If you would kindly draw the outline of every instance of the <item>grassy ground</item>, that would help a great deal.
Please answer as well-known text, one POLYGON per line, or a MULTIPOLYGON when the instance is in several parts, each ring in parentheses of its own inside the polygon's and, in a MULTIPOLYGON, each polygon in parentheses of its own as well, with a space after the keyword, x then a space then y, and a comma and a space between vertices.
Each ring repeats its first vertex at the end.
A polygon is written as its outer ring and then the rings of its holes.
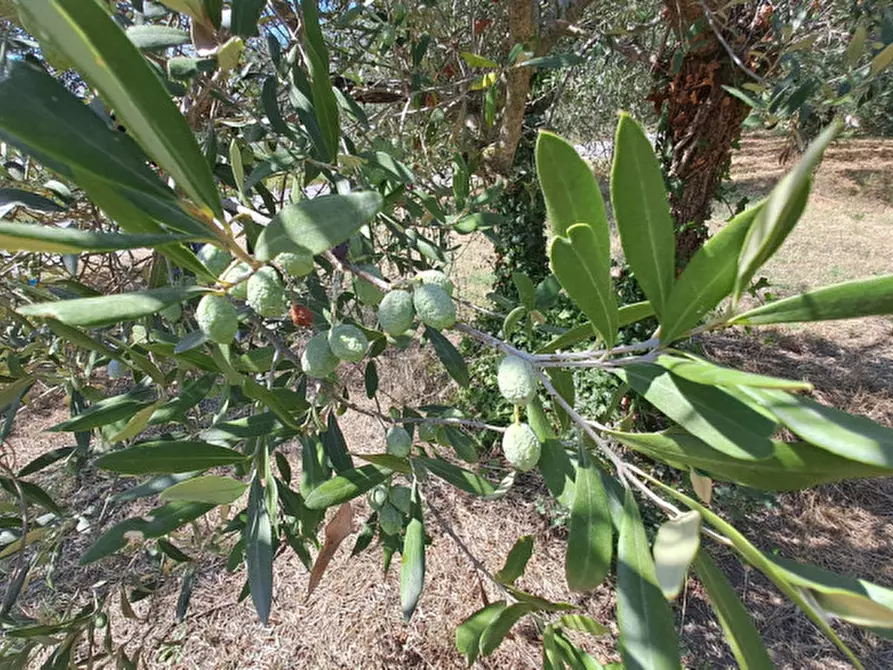
MULTIPOLYGON (((206 549, 188 615, 182 624, 173 619, 180 581, 177 572, 161 580, 156 595, 133 605, 137 619, 125 618, 116 600, 112 607, 114 632, 131 653, 142 647, 142 662, 150 668, 460 668, 464 665, 453 648, 455 625, 495 594, 468 557, 477 556, 487 571, 497 571, 514 541, 523 534, 535 535, 536 553, 520 586, 549 598, 570 600, 593 617, 612 626, 614 600, 608 585, 586 596, 569 593, 563 580, 563 529, 551 527, 537 500, 543 486, 537 476, 524 476, 505 499, 485 504, 453 491, 432 487, 428 531, 434 540, 427 553, 428 585, 412 623, 400 621, 398 572, 382 575, 380 549, 373 547, 355 559, 348 559, 353 537, 345 541, 313 596, 306 598, 308 573, 291 551, 283 553, 275 563, 276 595, 270 627, 260 626, 249 603, 235 603, 246 577, 242 569, 231 575, 223 570, 224 559, 206 549)), ((804 288, 893 270, 893 143, 859 139, 834 146, 821 169, 807 214, 779 256, 765 268, 771 291, 783 296, 804 288)), ((717 334, 701 341, 707 354, 747 369, 811 380, 818 399, 893 425, 893 352, 890 319, 876 318, 852 323, 717 334)), ((816 491, 746 501, 755 514, 742 524, 759 547, 893 586, 893 482, 875 480, 824 487, 816 491)), ((779 668, 849 668, 821 636, 759 576, 720 553, 719 558, 754 617, 779 668)), ((29 615, 41 617, 107 588, 102 582, 157 577, 140 553, 110 559, 84 570, 75 561, 90 537, 71 533, 60 550, 52 587, 38 580, 29 587, 29 615)), ((688 668, 735 667, 698 585, 692 581, 676 608, 688 668)), ((393 404, 445 401, 453 389, 426 352, 391 357, 379 376, 393 404)), ((775 161, 782 146, 770 138, 746 138, 732 170, 739 196, 761 197, 784 171, 775 161)), ((11 443, 20 464, 59 444, 57 435, 41 432, 63 417, 59 397, 50 396, 26 409, 11 443)), ((480 668, 533 668, 541 666, 536 631, 526 623, 491 657, 477 663, 480 668)), ((62 499, 76 509, 101 507, 104 496, 121 484, 88 472, 75 484, 63 484, 62 499)), ((374 420, 351 413, 341 423, 350 447, 357 452, 379 452, 384 433, 374 420)), ((893 668, 892 647, 845 626, 838 627, 870 668, 893 668)), ((477 298, 485 293, 489 278, 484 246, 462 262, 466 295, 477 298)), ((587 647, 604 662, 619 660, 611 635, 587 647)), ((199 551, 188 529, 179 540, 182 549, 199 551)), ((355 528, 366 513, 365 502, 356 504, 355 528)), ((125 511, 129 516, 149 508, 133 504, 125 511)), ((121 519, 124 511, 111 510, 105 521, 121 519)), ((52 470, 45 480, 66 481, 52 470)), ((717 495, 740 495, 723 486, 717 495)), ((297 453, 288 457, 297 471, 297 453)))

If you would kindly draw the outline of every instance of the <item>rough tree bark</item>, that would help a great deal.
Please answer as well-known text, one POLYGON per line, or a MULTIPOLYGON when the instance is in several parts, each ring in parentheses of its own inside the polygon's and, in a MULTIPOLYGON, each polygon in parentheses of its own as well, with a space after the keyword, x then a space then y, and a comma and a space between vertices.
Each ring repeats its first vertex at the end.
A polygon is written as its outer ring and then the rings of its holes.
POLYGON ((748 77, 742 66, 759 69, 759 63, 734 62, 730 51, 748 52, 753 44, 766 38, 768 24, 759 2, 742 3, 724 13, 720 19, 712 14, 716 1, 705 3, 700 0, 667 0, 665 16, 682 41, 692 25, 699 22, 704 28, 689 47, 674 73, 672 63, 663 63, 662 83, 651 95, 659 110, 666 104, 665 140, 671 149, 668 159, 667 171, 671 186, 670 204, 677 227, 677 262, 681 269, 707 239, 706 221, 710 218, 715 195, 730 162, 733 145, 738 138, 749 109, 743 102, 727 93, 722 86, 738 86, 748 77))

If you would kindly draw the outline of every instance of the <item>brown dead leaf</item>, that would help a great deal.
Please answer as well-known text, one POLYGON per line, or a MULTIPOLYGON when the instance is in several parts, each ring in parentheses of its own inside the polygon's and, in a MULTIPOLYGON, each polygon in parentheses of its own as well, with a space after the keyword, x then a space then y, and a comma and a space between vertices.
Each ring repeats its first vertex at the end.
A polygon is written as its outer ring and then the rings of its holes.
POLYGON ((712 497, 712 487, 713 483, 711 478, 700 475, 692 469, 690 472, 691 483, 694 490, 697 495, 705 504, 710 505, 712 497))
POLYGON ((347 536, 351 534, 352 528, 353 511, 350 503, 343 503, 325 529, 325 538, 323 546, 312 569, 308 585, 307 597, 309 597, 319 583, 329 563, 340 545, 347 536))

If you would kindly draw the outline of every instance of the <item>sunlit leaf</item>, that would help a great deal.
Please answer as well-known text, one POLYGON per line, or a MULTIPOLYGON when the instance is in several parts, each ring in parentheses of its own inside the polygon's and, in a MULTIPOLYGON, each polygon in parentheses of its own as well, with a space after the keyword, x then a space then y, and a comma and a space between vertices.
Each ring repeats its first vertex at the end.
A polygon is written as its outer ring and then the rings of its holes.
POLYGON ((112 324, 122 321, 128 321, 156 313, 173 304, 179 303, 202 294, 206 289, 194 286, 182 286, 151 289, 138 292, 34 304, 21 306, 17 311, 24 316, 29 316, 55 319, 67 325, 93 327, 112 324))
POLYGON ((494 575, 496 580, 505 584, 513 584, 524 572, 533 552, 534 540, 533 536, 529 535, 525 535, 518 539, 513 546, 508 555, 502 569, 494 575))
POLYGON ((217 505, 230 504, 239 498, 247 488, 246 484, 229 477, 214 475, 206 475, 193 478, 177 483, 161 492, 160 498, 165 501, 174 501, 197 502, 217 505))
POLYGON ((96 460, 96 465, 103 469, 126 474, 167 473, 181 473, 202 470, 214 467, 234 464, 244 461, 246 456, 240 452, 220 446, 197 441, 153 441, 141 443, 135 446, 105 454, 96 460))
POLYGON ((568 524, 568 536, 565 561, 565 573, 569 589, 576 591, 591 591, 604 581, 610 568, 613 550, 613 532, 606 498, 597 467, 585 451, 581 448, 579 462, 576 470, 575 491, 568 524))
POLYGON ((775 667, 755 626, 752 619, 726 577, 706 551, 702 549, 698 554, 693 564, 697 576, 707 593, 712 607, 723 630, 726 639, 741 670, 773 670, 775 667))
POLYGON ((760 389, 741 387, 743 391, 775 416, 792 432, 807 442, 843 458, 879 468, 893 468, 893 431, 864 417, 854 415, 820 403, 805 397, 771 389, 760 389))
POLYGON ((659 320, 663 321, 664 314, 674 281, 675 269, 675 237, 664 181, 657 158, 648 139, 640 126, 627 115, 622 114, 617 129, 611 181, 611 198, 625 256, 659 320))
POLYGON ((777 424, 719 388, 695 383, 674 375, 654 365, 638 364, 617 369, 615 373, 652 404, 678 424, 716 449, 734 458, 753 460, 767 458, 772 454, 771 436, 775 433, 777 424))
POLYGON ((685 512, 678 517, 665 522, 660 526, 654 540, 653 551, 657 582, 664 595, 669 599, 676 598, 684 585, 690 565, 698 551, 700 544, 700 515, 696 512, 685 512))
POLYGON ((305 499, 305 505, 312 510, 321 510, 350 500, 370 490, 391 476, 392 471, 375 465, 367 465, 344 472, 313 489, 305 499))
POLYGON ((734 290, 738 267, 739 254, 750 227, 762 208, 760 204, 743 212, 732 219, 697 251, 674 284, 669 296, 660 332, 661 340, 668 343, 674 341, 692 327, 697 326, 700 320, 734 290))
POLYGON ((681 662, 673 615, 657 584, 654 565, 643 525, 631 490, 627 488, 624 506, 624 518, 618 544, 617 583, 617 619, 620 636, 620 649, 625 668, 629 670, 679 670, 681 662))
POLYGON ((423 516, 417 486, 414 486, 413 497, 409 523, 406 528, 403 544, 401 565, 400 586, 401 605, 405 622, 410 620, 416 608, 424 586, 425 570, 425 534, 423 516))
POLYGON ((567 237, 557 236, 553 239, 550 251, 550 263, 553 272, 569 295, 591 321, 596 330, 608 347, 612 346, 618 327, 618 313, 613 285, 610 275, 610 264, 604 262, 599 249, 596 235, 592 227, 586 224, 573 224, 566 230, 567 237))
POLYGON ((729 323, 751 325, 763 325, 777 323, 809 322, 827 320, 856 318, 877 315, 887 315, 893 313, 893 276, 883 276, 867 279, 852 281, 825 287, 769 303, 745 312, 732 318, 729 323))
POLYGON ((795 167, 775 186, 751 225, 742 247, 739 260, 734 293, 740 294, 760 267, 775 253, 793 229, 802 214, 811 187, 812 175, 825 150, 840 132, 842 125, 835 121, 812 142, 795 167))
POLYGON ((488 627, 502 612, 506 607, 506 601, 498 601, 479 610, 463 621, 456 629, 456 646, 458 651, 465 656, 469 665, 473 665, 480 652, 480 640, 483 633, 488 627))
POLYGON ((222 219, 219 197, 211 172, 186 121, 176 108, 159 78, 119 26, 97 3, 78 0, 30 0, 19 6, 40 33, 71 60, 86 78, 102 95, 131 133, 143 147, 195 201, 208 207, 210 212, 222 219))
POLYGON ((382 197, 376 192, 362 191, 345 195, 331 194, 309 199, 283 207, 258 237, 255 250, 256 257, 263 261, 270 260, 281 252, 293 252, 296 247, 301 247, 316 255, 328 250, 346 240, 364 225, 370 222, 382 206, 382 197))
POLYGON ((117 524, 102 534, 80 558, 80 565, 88 564, 124 548, 129 541, 143 540, 164 536, 172 532, 181 526, 201 516, 212 509, 213 505, 197 503, 182 503, 174 502, 155 509, 138 517, 131 518, 117 524))
POLYGON ((595 246, 601 265, 610 266, 610 236, 604 202, 597 183, 591 170, 568 141, 552 133, 543 131, 538 134, 536 149, 537 176, 547 209, 547 216, 554 234, 564 236, 572 225, 582 223, 587 224, 592 228, 595 239, 595 246))
POLYGON ((245 549, 245 559, 248 575, 248 583, 253 603, 260 619, 264 624, 268 623, 272 603, 273 581, 274 536, 269 512, 267 508, 263 489, 258 478, 255 478, 250 491, 247 510, 247 517, 244 531, 245 549))

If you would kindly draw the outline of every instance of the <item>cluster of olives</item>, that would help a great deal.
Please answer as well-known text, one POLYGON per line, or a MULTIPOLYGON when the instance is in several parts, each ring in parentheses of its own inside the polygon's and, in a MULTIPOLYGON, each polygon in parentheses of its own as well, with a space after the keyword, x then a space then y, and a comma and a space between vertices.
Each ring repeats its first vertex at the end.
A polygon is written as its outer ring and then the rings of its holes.
MULTIPOLYGON (((456 319, 456 308, 451 296, 454 286, 443 273, 435 270, 420 272, 412 284, 412 291, 397 289, 385 293, 376 285, 360 276, 354 277, 354 293, 361 302, 378 307, 379 322, 383 331, 393 337, 403 336, 412 326, 417 315, 423 324, 442 330, 454 326, 456 319)), ((323 379, 335 370, 340 361, 357 362, 363 358, 368 348, 368 340, 360 329, 351 325, 339 325, 330 330, 318 333, 309 340, 301 357, 303 371, 309 376, 323 379)), ((360 266, 366 273, 381 278, 378 270, 373 266, 360 266)))
MULTIPOLYGON (((504 398, 516 406, 527 406, 536 395, 537 379, 536 373, 531 363, 517 356, 509 355, 500 360, 497 373, 497 381, 500 392, 504 398)), ((502 448, 508 462, 519 471, 525 472, 534 468, 540 459, 541 451, 540 442, 532 428, 527 423, 516 421, 508 427, 503 435, 502 448)))
POLYGON ((403 485, 390 486, 383 484, 371 490, 367 496, 368 503, 378 514, 379 527, 385 535, 396 535, 402 530, 404 523, 404 517, 409 515, 411 508, 411 489, 403 485))
MULTIPOLYGON (((271 266, 265 266, 255 271, 246 262, 234 261, 227 252, 207 243, 198 251, 198 257, 213 274, 217 275, 220 282, 231 287, 227 291, 233 298, 244 300, 259 316, 270 317, 280 316, 285 313, 287 304, 285 286, 277 270, 271 266)), ((207 294, 200 300, 196 312, 196 319, 200 329, 210 341, 227 345, 233 341, 238 327, 236 308, 227 296, 216 294, 207 294)), ((294 252, 284 252, 274 258, 273 263, 289 275, 296 278, 304 277, 312 271, 314 266, 313 256, 309 251, 300 249, 294 252)))
POLYGON ((452 298, 454 286, 444 273, 436 270, 426 270, 417 274, 416 281, 412 283, 412 292, 401 289, 392 290, 385 294, 381 293, 377 303, 379 320, 382 330, 393 337, 401 335, 411 327, 416 316, 426 325, 440 330, 452 327, 456 321, 456 308, 452 298))

